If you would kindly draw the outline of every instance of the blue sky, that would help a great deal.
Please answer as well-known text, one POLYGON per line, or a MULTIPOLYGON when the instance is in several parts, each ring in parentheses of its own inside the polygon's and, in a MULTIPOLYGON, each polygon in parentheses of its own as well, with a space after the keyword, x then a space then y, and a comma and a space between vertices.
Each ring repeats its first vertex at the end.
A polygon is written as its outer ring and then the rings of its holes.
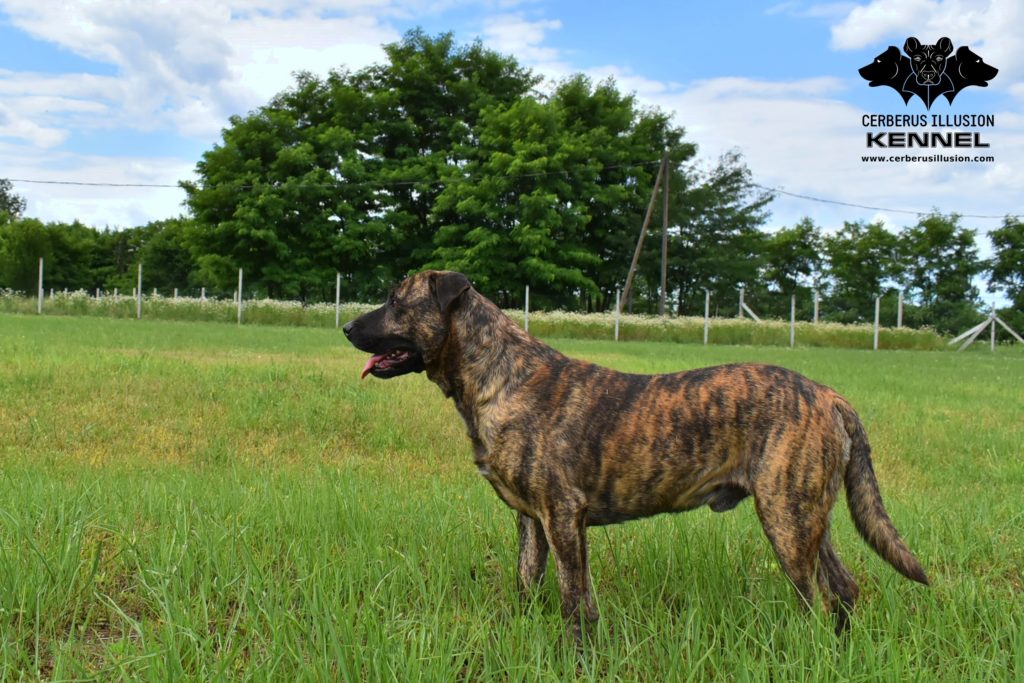
MULTIPOLYGON (((864 2, 605 2, 518 0, 349 0, 342 2, 252 0, 55 2, 0 0, 0 177, 34 180, 169 184, 189 178, 202 152, 217 143, 229 116, 250 111, 290 84, 293 70, 321 73, 339 65, 357 69, 382 59, 381 45, 418 26, 432 34, 452 30, 460 41, 481 40, 552 81, 580 71, 596 79, 611 77, 645 104, 673 112, 708 165, 729 149, 741 150, 757 182, 789 192, 884 209, 939 210, 982 216, 1023 214, 1024 166, 1024 49, 1020 48, 1019 27, 1024 25, 1024 4, 1018 0, 871 0, 864 2), (870 88, 856 72, 889 45, 901 46, 909 35, 929 44, 947 35, 956 47, 967 45, 1000 71, 987 88, 967 87, 952 104, 936 101, 930 114, 994 114, 997 126, 979 131, 996 161, 983 163, 866 163, 864 114, 925 114, 921 100, 904 101, 889 87, 870 88)), ((182 213, 179 189, 84 187, 16 182, 16 190, 29 200, 28 213, 47 220, 81 220, 92 225, 122 227, 182 213)), ((828 230, 847 220, 884 220, 894 228, 915 222, 915 215, 821 203, 781 195, 774 203, 769 229, 809 216, 828 230)), ((964 222, 983 234, 1000 223, 998 218, 969 218, 964 222)))

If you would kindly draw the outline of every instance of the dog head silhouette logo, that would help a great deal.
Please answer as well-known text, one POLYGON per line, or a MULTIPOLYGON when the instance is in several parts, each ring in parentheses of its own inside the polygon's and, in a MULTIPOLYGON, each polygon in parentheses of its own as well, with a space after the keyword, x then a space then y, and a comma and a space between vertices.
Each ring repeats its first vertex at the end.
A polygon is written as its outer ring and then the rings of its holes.
POLYGON ((913 96, 920 97, 928 110, 938 97, 943 96, 951 103, 959 92, 969 86, 987 87, 989 81, 998 73, 997 69, 985 63, 981 57, 963 45, 953 55, 953 44, 949 38, 943 36, 934 44, 922 44, 916 37, 910 37, 904 42, 904 55, 894 46, 890 46, 875 58, 873 62, 859 69, 859 74, 868 81, 870 87, 885 86, 893 88, 903 99, 906 105, 913 96))

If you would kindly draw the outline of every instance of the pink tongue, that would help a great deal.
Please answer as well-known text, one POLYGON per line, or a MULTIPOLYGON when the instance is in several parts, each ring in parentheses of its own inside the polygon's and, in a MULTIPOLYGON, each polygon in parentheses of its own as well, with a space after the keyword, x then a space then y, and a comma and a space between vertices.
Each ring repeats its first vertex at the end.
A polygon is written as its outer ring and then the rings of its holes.
POLYGON ((378 354, 380 355, 375 355, 370 358, 365 365, 361 373, 360 380, 364 379, 366 375, 370 373, 370 372, 377 363, 384 358, 385 354, 378 354))

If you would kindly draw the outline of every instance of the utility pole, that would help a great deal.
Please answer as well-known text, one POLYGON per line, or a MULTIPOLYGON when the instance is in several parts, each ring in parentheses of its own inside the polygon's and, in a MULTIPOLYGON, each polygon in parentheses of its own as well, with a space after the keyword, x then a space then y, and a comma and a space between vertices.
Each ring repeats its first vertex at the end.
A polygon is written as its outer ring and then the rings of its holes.
MULTIPOLYGON (((652 193, 641 229, 620 301, 620 311, 629 299, 630 292, 637 265, 642 249, 644 239, 651 220, 656 199, 663 177, 667 184, 669 154, 667 148, 663 155, 652 193)), ((667 250, 667 246, 664 246, 663 253, 667 250)), ((667 192, 665 201, 667 202, 667 192)))
POLYGON ((669 210, 669 171, 668 160, 669 152, 667 147, 664 152, 662 161, 664 172, 662 195, 663 199, 663 208, 661 256, 661 274, 659 304, 659 315, 663 317, 666 313, 665 308, 666 304, 668 244, 669 210))

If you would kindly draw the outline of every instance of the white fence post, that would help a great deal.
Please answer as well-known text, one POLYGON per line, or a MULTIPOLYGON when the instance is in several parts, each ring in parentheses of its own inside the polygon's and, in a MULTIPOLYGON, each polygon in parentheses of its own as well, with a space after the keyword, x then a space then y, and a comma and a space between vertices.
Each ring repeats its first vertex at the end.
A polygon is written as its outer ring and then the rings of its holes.
POLYGON ((795 295, 791 295, 791 309, 790 332, 790 347, 793 348, 795 344, 795 310, 796 312, 795 299, 796 299, 795 295))
POLYGON ((44 294, 43 280, 44 262, 43 256, 39 258, 38 290, 37 313, 42 314, 44 294))
POLYGON ((340 327, 340 289, 341 279, 340 272, 336 272, 336 299, 335 303, 336 311, 336 329, 340 327))
POLYGON ((621 290, 617 289, 616 292, 615 318, 614 327, 614 340, 617 341, 619 340, 620 312, 621 309, 620 304, 620 298, 621 290))
POLYGON ((143 294, 142 285, 142 264, 141 261, 138 265, 138 281, 136 291, 137 319, 141 319, 142 307, 142 298, 143 294))
POLYGON ((898 295, 897 327, 898 329, 902 328, 903 320, 903 311, 904 295, 902 289, 898 295))
POLYGON ((739 317, 742 319, 744 316, 743 312, 745 304, 744 303, 744 288, 741 287, 739 291, 739 317))
POLYGON ((818 290, 814 290, 814 313, 813 320, 814 324, 818 324, 819 320, 819 308, 820 296, 818 290))
POLYGON ((202 287, 201 290, 201 297, 200 297, 202 301, 205 301, 206 299, 205 287, 202 287))
POLYGON ((710 317, 709 315, 710 311, 710 292, 706 288, 705 293, 705 305, 704 320, 703 343, 706 347, 707 343, 708 345, 710 317))
POLYGON ((873 339, 873 350, 877 351, 879 342, 879 329, 880 307, 880 297, 876 297, 875 302, 874 330, 873 339))
POLYGON ((237 316, 238 324, 242 325, 242 316, 243 306, 242 302, 243 298, 242 294, 243 288, 243 269, 239 268, 238 286, 237 307, 237 316))
POLYGON ((525 290, 524 320, 524 327, 525 331, 529 332, 529 285, 526 285, 525 290))

